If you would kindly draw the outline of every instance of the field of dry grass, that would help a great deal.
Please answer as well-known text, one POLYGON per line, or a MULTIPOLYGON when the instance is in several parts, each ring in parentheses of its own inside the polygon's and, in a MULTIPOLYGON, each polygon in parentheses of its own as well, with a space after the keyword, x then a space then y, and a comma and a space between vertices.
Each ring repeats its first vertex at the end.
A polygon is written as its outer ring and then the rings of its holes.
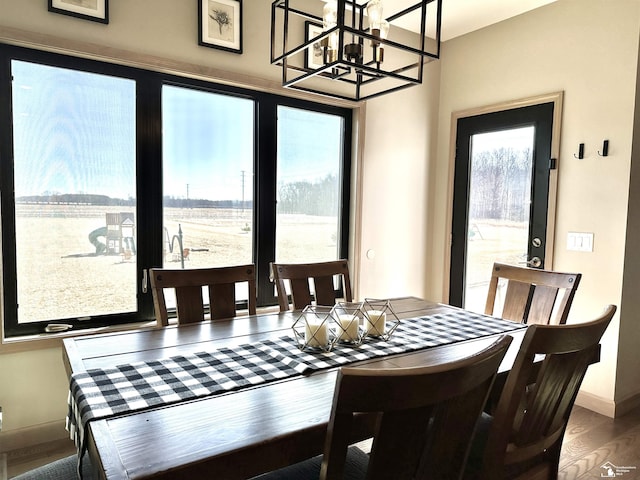
MULTIPOLYGON (((89 233, 105 225, 105 214, 133 210, 128 208, 67 205, 21 205, 17 206, 16 224, 19 316, 20 322, 82 317, 136 311, 137 282, 136 255, 129 257, 120 253, 109 255, 96 255, 96 248, 89 240, 89 233)), ((177 240, 173 244, 173 252, 169 245, 181 226, 183 234, 183 247, 190 250, 185 260, 185 268, 197 268, 248 263, 252 262, 251 210, 193 208, 189 209, 165 209, 164 268, 182 268, 177 240)), ((467 308, 482 309, 493 262, 518 263, 526 251, 527 233, 525 224, 486 221, 474 223, 468 244, 468 265, 473 265, 467 273, 467 308)), ((336 218, 299 215, 279 215, 277 227, 278 242, 276 256, 279 262, 308 262, 335 259, 337 254, 336 218)))
MULTIPOLYGON (((122 254, 96 255, 96 248, 89 240, 89 233, 105 225, 105 214, 134 210, 129 208, 68 205, 23 205, 17 205, 16 224, 19 318, 20 322, 36 321, 135 311, 137 290, 136 257, 122 254)), ((190 250, 185 262, 185 268, 196 268, 248 263, 252 261, 251 211, 216 209, 165 209, 165 226, 167 230, 163 243, 165 252, 164 267, 181 268, 178 241, 173 242, 173 252, 169 246, 180 225, 183 233, 183 247, 190 250)), ((304 215, 280 215, 277 226, 278 246, 277 255, 280 262, 318 261, 336 258, 336 219, 329 217, 312 217, 304 215)))
POLYGON ((503 221, 477 221, 471 229, 467 245, 467 265, 465 307, 475 311, 483 311, 487 295, 493 262, 499 262, 513 264, 517 264, 523 261, 526 256, 528 239, 528 224, 503 221))

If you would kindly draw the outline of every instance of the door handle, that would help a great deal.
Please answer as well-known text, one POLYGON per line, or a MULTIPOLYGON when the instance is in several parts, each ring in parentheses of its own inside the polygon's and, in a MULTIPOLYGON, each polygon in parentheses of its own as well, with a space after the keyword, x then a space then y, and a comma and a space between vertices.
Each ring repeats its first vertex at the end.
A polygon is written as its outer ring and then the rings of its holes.
POLYGON ((142 293, 145 293, 145 295, 148 291, 148 269, 143 269, 143 273, 141 285, 142 293))
POLYGON ((538 256, 534 257, 529 260, 522 262, 520 262, 520 264, 524 264, 531 267, 538 268, 542 265, 542 261, 538 256))

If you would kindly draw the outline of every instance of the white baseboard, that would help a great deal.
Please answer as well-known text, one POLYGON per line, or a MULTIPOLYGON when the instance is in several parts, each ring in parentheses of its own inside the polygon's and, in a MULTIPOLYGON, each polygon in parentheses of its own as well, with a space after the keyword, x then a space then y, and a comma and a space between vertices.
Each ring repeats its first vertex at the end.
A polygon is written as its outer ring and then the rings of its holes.
POLYGON ((21 429, 6 431, 0 433, 0 454, 21 449, 33 447, 37 445, 69 438, 69 434, 65 428, 65 420, 32 426, 21 429))
POLYGON ((615 402, 612 400, 606 399, 596 395, 581 391, 579 391, 576 399, 575 404, 611 418, 615 418, 615 402))
POLYGON ((627 413, 639 407, 640 407, 640 391, 620 401, 616 402, 616 410, 615 414, 616 418, 622 416, 627 413))
POLYGON ((615 401, 608 399, 586 392, 580 391, 577 396, 575 404, 611 418, 618 418, 640 406, 640 392, 632 395, 622 400, 615 401))

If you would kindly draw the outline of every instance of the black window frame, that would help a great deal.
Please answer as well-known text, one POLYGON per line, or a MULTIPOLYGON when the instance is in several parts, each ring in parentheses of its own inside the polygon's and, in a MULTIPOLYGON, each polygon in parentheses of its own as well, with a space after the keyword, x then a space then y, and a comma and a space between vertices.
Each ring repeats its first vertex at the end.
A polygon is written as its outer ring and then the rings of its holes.
POLYGON ((277 107, 284 106, 337 115, 343 118, 343 146, 341 172, 342 192, 339 220, 340 225, 338 258, 348 258, 353 113, 351 109, 193 78, 180 76, 124 65, 0 43, 0 199, 2 235, 2 265, 4 338, 10 338, 44 333, 46 325, 58 321, 72 325, 72 331, 84 329, 151 321, 155 318, 151 291, 143 285, 144 271, 162 263, 162 86, 170 85, 250 99, 255 103, 254 132, 254 190, 253 261, 256 265, 258 292, 258 307, 278 304, 269 277, 269 263, 274 260, 276 225, 277 107), (95 316, 87 320, 65 318, 31 323, 18 323, 17 280, 13 148, 11 65, 12 60, 23 61, 134 80, 136 84, 136 217, 138 237, 137 242, 137 312, 95 316))

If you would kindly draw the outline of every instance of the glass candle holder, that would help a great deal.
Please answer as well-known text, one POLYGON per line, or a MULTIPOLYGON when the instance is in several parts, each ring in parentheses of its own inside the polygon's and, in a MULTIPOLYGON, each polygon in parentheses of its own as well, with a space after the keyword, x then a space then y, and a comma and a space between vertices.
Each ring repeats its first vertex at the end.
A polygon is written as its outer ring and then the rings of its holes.
POLYGON ((374 337, 388 340, 399 325, 400 321, 392 308, 389 300, 365 299, 362 307, 364 322, 364 332, 367 337, 374 337))
POLYGON ((337 343, 348 343, 354 345, 360 345, 364 337, 364 331, 362 327, 364 323, 364 315, 362 309, 362 303, 352 302, 339 302, 333 307, 332 314, 334 322, 334 329, 337 343))
POLYGON ((335 320, 332 315, 332 307, 308 305, 303 310, 292 326, 295 338, 298 345, 301 350, 310 349, 315 349, 323 351, 331 351, 335 343, 336 339, 335 329, 333 326, 335 320))

